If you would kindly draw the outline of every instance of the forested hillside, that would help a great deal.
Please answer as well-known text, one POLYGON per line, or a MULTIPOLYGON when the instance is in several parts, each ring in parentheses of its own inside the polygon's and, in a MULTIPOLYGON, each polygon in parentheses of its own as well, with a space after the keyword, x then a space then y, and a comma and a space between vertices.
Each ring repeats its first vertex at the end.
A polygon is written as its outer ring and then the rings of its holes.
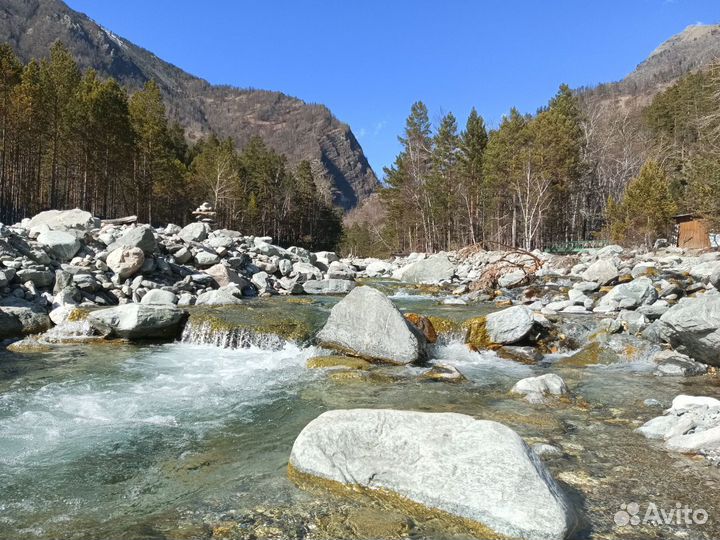
POLYGON ((49 208, 84 208, 95 215, 113 217, 135 214, 143 221, 158 224, 187 222, 194 207, 206 199, 217 208, 221 226, 273 237, 280 243, 332 248, 340 233, 340 215, 332 208, 331 193, 318 191, 310 163, 304 160, 294 169, 283 156, 272 149, 259 137, 251 138, 239 154, 232 140, 210 136, 189 147, 180 125, 170 122, 158 84, 152 81, 131 96, 114 78, 102 79, 92 68, 83 73, 68 50, 60 43, 52 47, 50 56, 23 65, 8 44, 0 47, 0 221, 8 223, 49 208))
POLYGON ((403 147, 393 166, 385 170, 387 183, 381 194, 347 216, 346 249, 359 253, 452 249, 476 243, 489 247, 500 245, 541 248, 576 240, 603 239, 634 244, 648 243, 672 233, 671 216, 676 212, 697 213, 720 227, 720 204, 716 195, 720 186, 720 77, 713 61, 720 52, 720 26, 691 27, 664 43, 623 82, 572 91, 564 84, 550 102, 532 115, 524 115, 512 108, 496 129, 488 131, 482 118, 473 109, 464 129, 460 130, 452 113, 446 115, 437 126, 431 126, 427 109, 422 102, 414 104, 400 140, 403 147))
POLYGON ((296 167, 304 159, 310 163, 318 185, 331 193, 335 203, 344 208, 351 208, 370 194, 378 185, 378 181, 349 126, 341 122, 323 105, 307 103, 279 92, 211 85, 206 81, 185 72, 97 24, 86 16, 71 9, 60 0, 0 0, 0 42, 9 43, 23 62, 47 56, 52 45, 59 41, 65 44, 82 70, 92 68, 103 78, 112 77, 131 93, 140 89, 150 80, 155 81, 164 99, 169 119, 182 127, 189 141, 195 142, 213 133, 222 138, 231 138, 239 149, 244 148, 254 136, 261 136, 271 148, 287 157, 289 166, 296 167))

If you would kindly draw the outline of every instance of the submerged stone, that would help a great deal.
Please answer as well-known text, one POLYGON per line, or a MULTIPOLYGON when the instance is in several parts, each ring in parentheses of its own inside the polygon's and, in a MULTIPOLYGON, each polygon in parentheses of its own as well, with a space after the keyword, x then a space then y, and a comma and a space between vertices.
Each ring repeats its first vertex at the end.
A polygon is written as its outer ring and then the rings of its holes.
POLYGON ((361 358, 345 356, 317 356, 309 359, 307 363, 307 368, 339 368, 361 370, 367 370, 373 367, 371 363, 361 358))
POLYGON ((467 382, 466 377, 455 367, 449 364, 436 364, 429 370, 421 375, 420 379, 435 382, 447 382, 456 383, 467 382))
POLYGON ((535 403, 543 403, 547 394, 558 396, 569 393, 567 387, 563 379, 559 376, 555 374, 550 373, 535 377, 531 377, 520 380, 511 389, 511 393, 523 395, 528 402, 535 403))

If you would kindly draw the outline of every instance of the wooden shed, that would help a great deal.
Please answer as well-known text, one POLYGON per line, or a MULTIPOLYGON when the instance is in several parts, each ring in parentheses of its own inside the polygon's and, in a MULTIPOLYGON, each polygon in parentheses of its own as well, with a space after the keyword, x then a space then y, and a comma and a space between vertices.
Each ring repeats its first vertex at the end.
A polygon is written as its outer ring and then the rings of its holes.
POLYGON ((710 232, 705 221, 692 214, 681 214, 674 217, 677 227, 677 246, 682 248, 691 249, 708 249, 711 247, 710 236, 710 232))

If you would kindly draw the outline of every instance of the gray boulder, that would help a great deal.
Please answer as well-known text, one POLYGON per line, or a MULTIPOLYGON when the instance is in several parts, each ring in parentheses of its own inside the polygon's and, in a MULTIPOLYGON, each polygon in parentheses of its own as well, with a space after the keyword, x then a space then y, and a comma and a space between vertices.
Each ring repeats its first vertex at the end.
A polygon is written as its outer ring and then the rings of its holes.
POLYGON ((406 364, 417 360, 424 356, 425 340, 421 333, 410 324, 390 300, 378 290, 367 286, 361 286, 355 288, 332 308, 329 318, 317 337, 320 343, 327 347, 347 351, 362 357, 400 364, 406 364))
POLYGON ((140 270, 144 264, 145 258, 143 250, 137 247, 127 248, 123 247, 119 247, 108 254, 106 261, 107 266, 118 276, 120 280, 124 280, 132 276, 140 270))
POLYGON ((256 237, 255 241, 254 252, 271 257, 272 256, 285 256, 287 252, 282 248, 263 241, 259 241, 256 237))
POLYGON ((411 283, 421 283, 432 284, 450 280, 455 272, 455 267, 449 259, 447 255, 440 253, 415 262, 403 268, 399 272, 399 276, 400 280, 411 283))
POLYGON ((526 338, 532 329, 534 324, 534 318, 531 310, 525 306, 519 305, 486 315, 486 330, 489 338, 493 343, 502 344, 510 344, 518 342, 526 338))
POLYGON ((53 272, 47 270, 33 269, 21 269, 23 270, 18 270, 16 275, 20 282, 24 283, 28 281, 32 282, 35 286, 43 288, 52 286, 54 282, 55 276, 53 272))
POLYGON ((199 295, 195 303, 197 305, 220 305, 241 304, 242 300, 233 295, 231 292, 221 289, 206 292, 199 295))
POLYGON ((498 286, 502 288, 511 288, 520 285, 527 277, 526 272, 520 269, 503 274, 498 280, 498 286))
POLYGON ((355 271, 348 265, 342 262, 338 261, 333 261, 328 265, 327 276, 330 279, 353 279, 355 276, 355 271))
POLYGON ((201 242, 207 238, 210 228, 206 223, 198 222, 187 224, 177 235, 186 242, 201 242))
POLYGON ((90 325, 102 334, 112 337, 130 339, 172 339, 179 335, 181 323, 185 312, 173 306, 153 306, 134 303, 95 311, 89 314, 87 319, 90 325))
POLYGON ((581 275, 582 278, 587 281, 599 283, 601 285, 605 285, 615 280, 620 276, 617 268, 611 259, 601 258, 596 261, 587 268, 581 275))
POLYGON ((438 510, 483 526, 502 536, 543 540, 561 540, 570 535, 578 522, 576 511, 540 460, 516 432, 501 424, 456 413, 434 413, 388 410, 353 409, 328 411, 309 423, 295 440, 289 461, 291 477, 311 483, 314 478, 372 490, 391 492, 428 508, 438 510))
POLYGON ((51 230, 60 230, 64 231, 69 230, 89 231, 100 226, 100 220, 94 217, 88 212, 76 208, 71 210, 50 210, 39 213, 30 220, 27 225, 27 229, 38 227, 46 226, 51 230))
POLYGON ((694 298, 686 298, 671 308, 659 318, 659 331, 660 337, 678 351, 689 356, 695 360, 714 366, 720 366, 720 295, 707 294, 694 298))
POLYGON ((233 269, 220 263, 213 266, 204 271, 213 278, 220 287, 227 286, 233 284, 237 285, 241 289, 249 284, 248 280, 241 276, 233 269))
POLYGON ((308 294, 330 294, 345 294, 351 291, 357 285, 354 281, 343 279, 328 279, 326 280, 309 280, 302 284, 304 292, 308 294))
POLYGON ((216 265, 221 260, 217 253, 213 251, 203 250, 199 250, 195 256, 195 260, 198 266, 204 267, 216 265))
POLYGON ((31 334, 41 333, 49 329, 53 325, 46 311, 38 306, 19 299, 8 305, 8 300, 5 301, 6 305, 0 306, 0 339, 13 338, 31 334))
POLYGON ((81 247, 81 243, 74 235, 64 231, 58 230, 49 230, 40 234, 37 239, 39 243, 45 246, 50 254, 61 261, 67 261, 73 258, 81 247))
POLYGON ((111 252, 120 248, 138 248, 147 254, 152 254, 157 248, 157 242, 154 234, 149 226, 141 226, 139 227, 134 227, 128 230, 117 240, 108 246, 107 250, 111 252))
POLYGON ((173 254, 175 261, 179 264, 184 264, 188 262, 192 259, 192 252, 188 249, 186 247, 182 247, 173 254))
POLYGON ((617 285, 600 300, 594 310, 594 312, 601 313, 606 313, 616 311, 623 309, 635 309, 642 305, 649 305, 655 302, 659 296, 653 285, 652 280, 646 277, 639 277, 628 283, 617 285))
POLYGON ((655 374, 659 376, 692 376, 701 375, 707 372, 707 365, 694 361, 689 357, 676 351, 668 350, 657 352, 652 359, 656 366, 655 374))
POLYGON ((317 280, 322 280, 323 276, 322 271, 311 263, 301 261, 293 264, 292 269, 293 273, 299 276, 301 282, 314 279, 317 280))
POLYGON ((160 289, 154 289, 147 292, 141 300, 141 304, 146 305, 173 305, 177 303, 178 297, 172 292, 160 289))

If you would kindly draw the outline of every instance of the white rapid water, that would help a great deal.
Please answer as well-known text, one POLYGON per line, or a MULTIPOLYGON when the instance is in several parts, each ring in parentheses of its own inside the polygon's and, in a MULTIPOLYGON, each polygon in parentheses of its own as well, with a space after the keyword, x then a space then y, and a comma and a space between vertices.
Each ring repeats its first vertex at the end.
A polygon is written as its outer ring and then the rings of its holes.
MULTIPOLYGON (((242 420, 252 413, 252 407, 274 400, 298 387, 298 383, 317 375, 304 367, 312 351, 289 344, 279 350, 269 351, 252 347, 238 350, 225 350, 214 347, 175 343, 141 349, 125 360, 100 362, 104 369, 42 384, 23 384, 22 378, 14 382, 12 391, 0 394, 0 469, 5 466, 58 464, 77 459, 86 453, 104 449, 154 427, 164 432, 180 431, 175 436, 200 436, 230 421, 242 420)), ((111 355, 114 349, 106 348, 103 352, 111 355)))
POLYGON ((432 363, 443 363, 453 365, 470 380, 479 385, 486 386, 505 383, 534 375, 534 370, 529 366, 498 357, 494 351, 472 351, 463 342, 456 341, 445 345, 439 345, 434 347, 431 355, 432 363))

